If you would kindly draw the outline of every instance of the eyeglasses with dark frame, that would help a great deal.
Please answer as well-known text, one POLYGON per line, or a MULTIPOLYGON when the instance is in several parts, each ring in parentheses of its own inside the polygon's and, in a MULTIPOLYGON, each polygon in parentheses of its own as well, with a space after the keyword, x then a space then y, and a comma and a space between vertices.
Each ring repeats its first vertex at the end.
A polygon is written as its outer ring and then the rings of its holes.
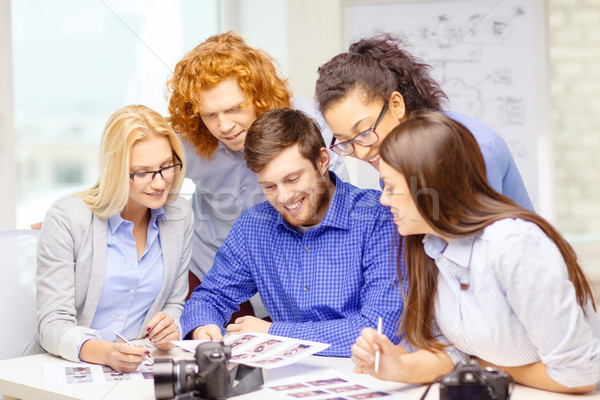
POLYGON ((379 137, 375 130, 382 119, 388 107, 388 102, 386 99, 381 111, 372 127, 358 134, 351 140, 339 143, 334 145, 336 138, 334 136, 329 147, 329 149, 342 156, 347 156, 355 152, 354 143, 357 143, 362 146, 371 146, 379 141, 379 137))
POLYGON ((174 157, 177 159, 178 163, 165 167, 159 169, 155 171, 149 171, 133 173, 129 174, 131 180, 135 182, 142 183, 147 183, 151 182, 155 179, 157 174, 161 176, 162 179, 169 178, 175 175, 181 171, 183 165, 181 160, 179 156, 175 153, 173 153, 174 157), (137 178, 137 181, 134 179, 137 178))

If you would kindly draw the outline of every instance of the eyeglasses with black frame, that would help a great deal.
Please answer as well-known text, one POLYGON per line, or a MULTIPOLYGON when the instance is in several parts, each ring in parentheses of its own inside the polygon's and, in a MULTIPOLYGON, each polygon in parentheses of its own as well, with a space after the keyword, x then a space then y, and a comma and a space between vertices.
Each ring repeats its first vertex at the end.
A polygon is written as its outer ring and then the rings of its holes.
POLYGON ((347 156, 355 152, 354 143, 357 143, 362 146, 370 146, 376 143, 380 139, 375 130, 386 112, 388 107, 388 102, 386 99, 381 111, 372 127, 358 134, 351 140, 339 143, 334 145, 336 138, 333 136, 329 149, 342 156, 347 156))
POLYGON ((131 180, 137 183, 149 183, 153 181, 156 177, 156 175, 160 175, 163 179, 170 178, 182 171, 182 162, 179 156, 175 153, 173 153, 174 157, 178 162, 178 163, 165 167, 159 169, 155 171, 149 171, 133 173, 129 174, 131 180))

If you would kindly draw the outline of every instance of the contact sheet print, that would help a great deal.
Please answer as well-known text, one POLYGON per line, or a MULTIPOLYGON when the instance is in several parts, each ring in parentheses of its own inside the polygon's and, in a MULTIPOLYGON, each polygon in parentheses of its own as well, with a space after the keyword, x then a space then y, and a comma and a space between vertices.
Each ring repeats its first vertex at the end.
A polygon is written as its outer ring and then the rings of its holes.
MULTIPOLYGON (((229 335, 225 338, 224 343, 232 347, 232 351, 230 362, 234 362, 256 367, 268 369, 280 367, 292 364, 329 347, 329 344, 272 335, 261 333, 254 333, 250 332, 233 335, 229 335)), ((194 352, 197 345, 205 341, 193 340, 187 340, 183 341, 174 341, 173 343, 189 351, 194 352)))
POLYGON ((396 399, 405 397, 404 395, 381 390, 365 383, 344 375, 337 371, 330 369, 316 375, 303 375, 291 377, 268 383, 265 387, 278 395, 277 398, 294 399, 335 400, 348 400, 371 399, 381 398, 388 399, 396 399))
POLYGON ((107 383, 121 381, 142 381, 146 379, 153 379, 152 365, 141 364, 135 372, 129 373, 120 373, 107 366, 91 364, 84 364, 44 363, 43 368, 44 384, 48 386, 53 386, 88 383, 107 383))

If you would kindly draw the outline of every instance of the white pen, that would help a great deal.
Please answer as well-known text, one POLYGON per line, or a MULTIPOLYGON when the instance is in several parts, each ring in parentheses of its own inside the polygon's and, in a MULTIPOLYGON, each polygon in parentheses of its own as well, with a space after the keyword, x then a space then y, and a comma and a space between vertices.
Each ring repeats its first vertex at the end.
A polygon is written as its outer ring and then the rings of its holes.
MULTIPOLYGON (((113 332, 117 337, 125 343, 131 346, 135 346, 133 343, 128 340, 123 336, 115 330, 113 330, 113 332)), ((152 365, 154 362, 148 355, 144 354, 142 354, 143 359, 144 358, 152 365)))
MULTIPOLYGON (((378 373, 379 368, 380 354, 380 350, 377 350, 375 354, 375 365, 374 367, 375 373, 378 373)), ((378 319, 377 330, 377 334, 380 335, 381 335, 382 331, 382 319, 380 316, 378 319)))

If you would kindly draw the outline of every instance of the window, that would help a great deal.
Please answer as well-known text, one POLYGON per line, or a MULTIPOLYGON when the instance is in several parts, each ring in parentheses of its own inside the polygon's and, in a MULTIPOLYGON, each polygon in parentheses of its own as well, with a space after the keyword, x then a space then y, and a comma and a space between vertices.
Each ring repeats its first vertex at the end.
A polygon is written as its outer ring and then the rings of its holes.
POLYGON ((16 162, 17 166, 17 228, 27 228, 32 223, 42 220, 46 210, 58 197, 94 185, 98 176, 98 147, 105 122, 114 111, 128 104, 145 104, 166 116, 165 82, 177 62, 185 52, 217 32, 218 0, 194 0, 94 1, 59 0, 50 2, 20 0, 11 2, 12 22, 16 162))

